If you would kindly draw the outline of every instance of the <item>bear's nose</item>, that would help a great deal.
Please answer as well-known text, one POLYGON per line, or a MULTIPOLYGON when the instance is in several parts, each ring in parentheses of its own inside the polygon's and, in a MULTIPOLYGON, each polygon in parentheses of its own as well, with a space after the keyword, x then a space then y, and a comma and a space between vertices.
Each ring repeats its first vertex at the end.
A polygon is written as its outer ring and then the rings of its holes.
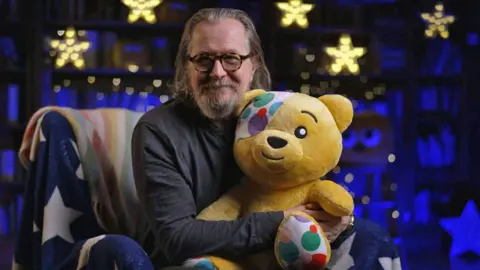
POLYGON ((287 141, 283 139, 278 137, 272 136, 273 137, 268 137, 267 140, 268 143, 271 147, 276 149, 281 148, 287 145, 288 142, 287 141))

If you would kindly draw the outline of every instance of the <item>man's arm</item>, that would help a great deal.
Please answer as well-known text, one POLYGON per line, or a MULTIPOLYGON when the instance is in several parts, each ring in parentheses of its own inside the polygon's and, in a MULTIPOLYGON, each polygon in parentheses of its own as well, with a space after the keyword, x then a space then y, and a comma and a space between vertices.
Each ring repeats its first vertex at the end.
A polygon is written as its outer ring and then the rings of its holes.
POLYGON ((191 189, 177 168, 181 161, 173 152, 173 148, 166 135, 159 130, 145 123, 138 123, 135 129, 132 140, 132 152, 134 175, 138 193, 142 204, 148 208, 147 212, 155 214, 156 223, 155 227, 161 249, 171 264, 177 265, 189 258, 207 254, 225 256, 235 256, 252 252, 268 247, 272 244, 278 227, 283 217, 283 212, 259 213, 253 213, 244 218, 233 221, 212 221, 196 220, 196 206, 191 189))

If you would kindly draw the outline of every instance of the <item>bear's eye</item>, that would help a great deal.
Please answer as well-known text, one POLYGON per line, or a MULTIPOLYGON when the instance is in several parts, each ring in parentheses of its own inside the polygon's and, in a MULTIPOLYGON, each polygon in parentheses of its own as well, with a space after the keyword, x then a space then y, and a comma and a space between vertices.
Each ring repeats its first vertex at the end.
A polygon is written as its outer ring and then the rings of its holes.
POLYGON ((305 127, 301 126, 300 126, 296 128, 294 132, 294 135, 298 138, 302 139, 306 137, 307 135, 307 131, 305 127))

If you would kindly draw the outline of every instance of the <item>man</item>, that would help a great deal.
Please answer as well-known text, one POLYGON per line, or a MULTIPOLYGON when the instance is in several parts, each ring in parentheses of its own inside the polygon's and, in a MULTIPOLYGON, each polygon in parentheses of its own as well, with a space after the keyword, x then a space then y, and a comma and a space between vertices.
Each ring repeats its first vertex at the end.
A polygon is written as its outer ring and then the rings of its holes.
POLYGON ((134 132, 132 144, 134 174, 140 200, 144 204, 155 239, 156 256, 154 260, 157 266, 175 266, 192 257, 207 254, 235 256, 271 248, 278 227, 285 215, 295 211, 303 211, 315 217, 327 233, 330 240, 334 240, 348 227, 350 217, 335 218, 317 209, 302 205, 284 212, 254 213, 235 221, 204 221, 195 219, 196 215, 239 181, 241 174, 235 163, 232 154, 235 123, 232 113, 246 91, 256 88, 270 89, 270 77, 264 59, 258 35, 250 18, 242 11, 230 9, 203 9, 193 15, 187 23, 181 40, 175 66, 174 95, 175 101, 160 106, 146 113, 139 121, 134 132))

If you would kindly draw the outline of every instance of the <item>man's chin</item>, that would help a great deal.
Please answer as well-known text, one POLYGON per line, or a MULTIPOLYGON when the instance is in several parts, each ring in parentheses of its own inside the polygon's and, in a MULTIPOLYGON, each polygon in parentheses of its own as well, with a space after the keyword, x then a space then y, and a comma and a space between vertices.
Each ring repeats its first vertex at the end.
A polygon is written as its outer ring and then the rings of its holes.
POLYGON ((234 110, 236 105, 235 104, 231 99, 229 100, 222 100, 222 102, 219 102, 213 103, 205 97, 198 103, 198 106, 202 112, 206 117, 211 119, 214 120, 221 120, 227 118, 231 116, 234 110))
POLYGON ((200 110, 202 111, 203 115, 212 120, 223 120, 230 117, 233 113, 233 109, 227 108, 213 108, 209 106, 199 106, 200 110))
POLYGON ((220 120, 231 117, 235 109, 236 105, 239 101, 235 95, 222 96, 220 100, 215 101, 217 102, 211 102, 211 98, 207 96, 202 96, 198 102, 197 101, 198 106, 204 115, 208 118, 215 120, 220 120))

